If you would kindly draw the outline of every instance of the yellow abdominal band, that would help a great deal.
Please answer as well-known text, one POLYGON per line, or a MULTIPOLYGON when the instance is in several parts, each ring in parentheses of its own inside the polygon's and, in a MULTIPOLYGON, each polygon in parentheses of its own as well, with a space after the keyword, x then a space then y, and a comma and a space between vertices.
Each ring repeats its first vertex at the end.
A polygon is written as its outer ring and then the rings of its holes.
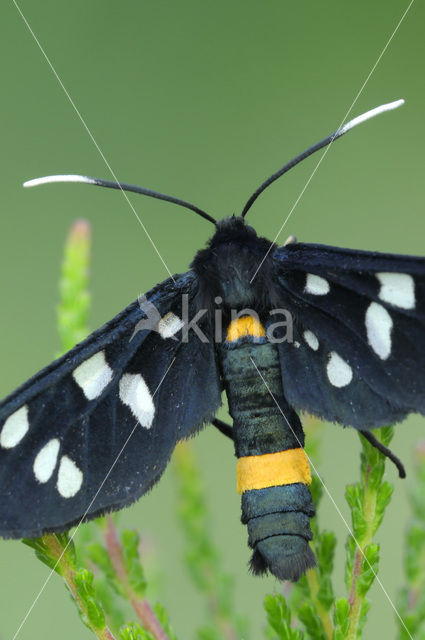
POLYGON ((252 316, 248 315, 233 320, 230 324, 227 331, 227 342, 234 342, 241 338, 249 336, 256 337, 265 337, 265 330, 260 321, 252 316))
POLYGON ((307 484, 311 484, 311 474, 307 456, 302 448, 297 448, 263 455, 242 457, 238 459, 237 466, 237 491, 241 494, 246 491, 254 489, 260 489, 268 487, 299 483, 307 484))

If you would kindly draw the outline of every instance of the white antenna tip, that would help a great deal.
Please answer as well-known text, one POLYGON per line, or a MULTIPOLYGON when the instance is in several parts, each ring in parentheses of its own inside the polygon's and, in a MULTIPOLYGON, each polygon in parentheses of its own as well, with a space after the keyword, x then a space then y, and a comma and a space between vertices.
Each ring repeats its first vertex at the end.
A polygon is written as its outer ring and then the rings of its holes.
POLYGON ((96 184, 96 181, 92 178, 85 176, 73 174, 68 174, 64 175, 56 175, 46 176, 29 180, 23 183, 24 188, 38 186, 44 184, 54 183, 75 182, 92 184, 96 184))
POLYGON ((397 108, 401 106, 405 103, 405 99, 401 99, 388 103, 384 104, 372 109, 348 122, 339 129, 339 136, 345 133, 351 129, 367 120, 383 113, 397 108))

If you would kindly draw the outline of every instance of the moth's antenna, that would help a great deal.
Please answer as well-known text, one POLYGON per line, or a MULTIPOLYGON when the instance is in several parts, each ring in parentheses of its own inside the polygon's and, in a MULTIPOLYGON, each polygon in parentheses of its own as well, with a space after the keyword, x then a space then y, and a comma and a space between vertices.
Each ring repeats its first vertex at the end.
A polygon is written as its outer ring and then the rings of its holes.
POLYGON ((280 177, 303 160, 322 148, 328 145, 340 137, 359 124, 384 112, 395 109, 404 104, 404 100, 402 99, 379 106, 353 119, 339 128, 333 133, 309 148, 294 158, 271 176, 259 186, 257 190, 253 193, 245 205, 241 214, 244 217, 255 201, 264 190, 280 177))
POLYGON ((72 182, 83 183, 131 192, 149 196, 158 199, 173 203, 193 211, 205 219, 215 224, 217 221, 207 213, 194 205, 180 199, 148 189, 130 184, 111 181, 92 177, 79 175, 67 174, 69 175, 55 175, 36 178, 23 183, 23 187, 32 187, 40 185, 58 182, 62 183, 67 182, 72 182))

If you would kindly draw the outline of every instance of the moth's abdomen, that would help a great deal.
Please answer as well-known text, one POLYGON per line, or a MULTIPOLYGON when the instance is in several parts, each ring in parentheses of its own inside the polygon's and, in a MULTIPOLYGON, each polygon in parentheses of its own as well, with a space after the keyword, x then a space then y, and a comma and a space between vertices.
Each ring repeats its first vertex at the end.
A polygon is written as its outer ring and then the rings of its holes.
POLYGON ((254 551, 250 563, 253 573, 261 575, 268 570, 280 580, 286 580, 297 581, 307 570, 315 565, 315 557, 308 544, 312 537, 309 519, 314 515, 314 508, 311 499, 311 495, 307 485, 300 483, 295 484, 271 486, 260 489, 249 490, 242 493, 242 522, 248 525, 248 544, 254 551))
POLYGON ((277 347, 266 340, 263 329, 259 323, 242 318, 233 321, 228 330, 228 338, 221 350, 222 367, 233 425, 235 451, 238 458, 237 471, 238 492, 242 494, 242 521, 248 527, 248 544, 253 550, 251 568, 254 573, 261 574, 268 570, 279 579, 296 581, 309 568, 315 565, 315 558, 308 543, 312 538, 309 519, 315 514, 308 485, 311 481, 309 465, 303 448, 304 436, 299 418, 285 400, 283 389, 277 347))

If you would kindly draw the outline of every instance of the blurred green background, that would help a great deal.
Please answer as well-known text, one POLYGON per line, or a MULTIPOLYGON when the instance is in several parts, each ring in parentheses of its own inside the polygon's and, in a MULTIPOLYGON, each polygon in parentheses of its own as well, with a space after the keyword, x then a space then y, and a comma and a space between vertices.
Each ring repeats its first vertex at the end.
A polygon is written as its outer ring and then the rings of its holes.
MULTIPOLYGON (((41 3, 21 0, 20 7, 118 178, 188 199, 219 218, 239 210, 261 181, 293 156, 337 128, 409 3, 397 0, 348 2, 307 0, 178 1, 45 0, 41 3)), ((82 173, 110 178, 108 170, 11 0, 1 4, 0 56, 2 68, 1 118, 0 335, 0 396, 4 396, 50 360, 58 347, 55 325, 58 272, 64 240, 71 222, 78 216, 91 220, 94 236, 92 271, 92 329, 103 324, 137 296, 168 275, 121 193, 78 185, 54 185, 32 190, 21 189, 22 180, 53 173, 82 173)), ((369 81, 350 116, 403 96, 407 105, 362 126, 332 147, 295 210, 279 241, 292 233, 304 241, 403 253, 424 254, 424 52, 425 6, 416 1, 369 81)), ((235 461, 230 443, 209 427, 195 440, 213 517, 213 535, 229 572, 236 576, 238 608, 252 619, 252 639, 259 638, 263 619, 262 603, 265 593, 282 588, 276 580, 252 578, 245 569, 249 556, 235 485, 235 461)), ((203 617, 202 604, 190 585, 183 566, 181 538, 175 519, 175 494, 170 469, 152 493, 122 515, 121 523, 138 527, 147 537, 153 556, 149 563, 164 575, 158 591, 180 638, 191 638, 203 617)), ((187 211, 168 204, 129 195, 171 272, 183 271, 212 231, 211 225, 187 211)), ((0 541, 0 638, 12 638, 48 573, 22 543, 0 541)), ((91 637, 82 626, 57 576, 52 577, 20 633, 20 640, 56 637, 60 630, 61 639, 91 637)), ((358 478, 359 448, 356 433, 326 424, 319 470, 345 518, 344 486, 358 478)), ((402 581, 403 533, 408 515, 406 497, 410 480, 399 482, 391 465, 386 473, 397 489, 377 539, 383 545, 380 578, 392 599, 402 581)), ((261 234, 273 238, 319 159, 315 155, 269 189, 250 212, 249 219, 261 234)), ((371 593, 372 607, 364 638, 395 637, 394 611, 377 583, 371 593)), ((425 421, 415 415, 399 427, 392 446, 410 468, 413 444, 424 435, 425 421)), ((342 596, 345 526, 326 496, 318 517, 338 535, 337 593, 342 596)))

